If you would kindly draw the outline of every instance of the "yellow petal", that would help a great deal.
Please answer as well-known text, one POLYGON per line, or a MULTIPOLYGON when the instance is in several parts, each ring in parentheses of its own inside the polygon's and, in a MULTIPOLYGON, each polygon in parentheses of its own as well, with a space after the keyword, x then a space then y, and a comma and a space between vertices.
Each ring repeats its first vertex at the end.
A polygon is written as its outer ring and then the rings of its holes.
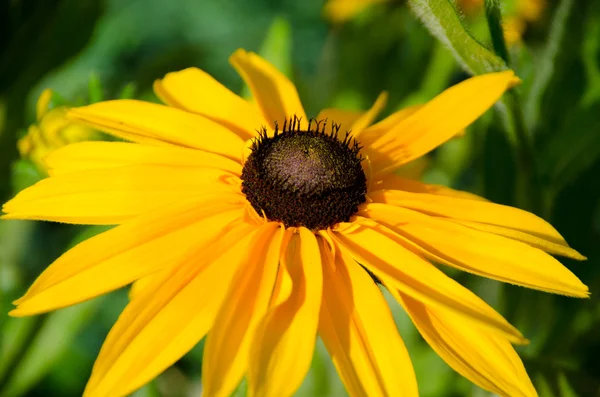
POLYGON ((417 385, 413 369, 408 354, 399 334, 387 304, 379 289, 364 269, 357 263, 338 249, 338 257, 334 259, 325 244, 321 244, 323 267, 323 299, 320 313, 319 332, 332 358, 334 364, 350 396, 418 396, 417 385))
POLYGON ((199 203, 190 201, 141 217, 82 242, 61 256, 42 273, 23 297, 16 301, 18 307, 9 314, 16 316, 22 316, 40 313, 75 304, 119 288, 165 267, 181 261, 189 248, 206 242, 234 220, 243 217, 243 204, 232 204, 225 198, 220 197, 212 202, 199 203))
POLYGON ((362 225, 344 232, 336 233, 335 237, 341 242, 341 247, 348 250, 355 260, 365 266, 379 278, 403 293, 434 307, 453 312, 461 316, 466 323, 479 324, 508 337, 512 341, 519 343, 525 342, 522 335, 499 314, 474 294, 450 278, 430 263, 402 246, 390 237, 391 232, 386 232, 384 228, 375 224, 371 221, 368 226, 362 225))
POLYGON ((311 364, 316 338, 322 292, 322 274, 320 253, 316 238, 308 229, 301 227, 288 243, 286 252, 282 254, 280 270, 288 273, 292 286, 291 292, 284 301, 271 308, 257 329, 251 348, 248 376, 249 396, 278 397, 292 396, 301 384, 311 364))
POLYGON ((241 175, 242 168, 239 162, 230 159, 213 153, 172 146, 154 146, 122 142, 82 142, 65 146, 51 153, 44 160, 49 169, 49 172, 52 176, 93 169, 112 168, 137 164, 158 165, 176 168, 214 168, 224 170, 236 175, 241 175))
POLYGON ((382 137, 397 126, 402 121, 416 112, 424 106, 422 105, 415 105, 413 106, 407 107, 395 112, 384 119, 366 128, 362 133, 360 137, 360 142, 366 149, 376 140, 382 137))
POLYGON ((399 176, 406 179, 413 180, 417 181, 422 179, 426 171, 429 167, 431 162, 429 156, 422 156, 402 166, 395 171, 395 175, 399 176))
POLYGON ((56 176, 45 179, 22 191, 15 198, 4 204, 2 209, 6 214, 5 219, 35 219, 80 224, 119 224, 131 218, 174 202, 198 196, 198 202, 202 201, 201 196, 215 194, 219 192, 234 191, 239 188, 223 182, 224 178, 238 178, 219 169, 188 169, 166 166, 145 165, 141 164, 110 169, 99 169, 56 176))
POLYGON ((295 86, 291 81, 268 62, 256 54, 239 48, 230 58, 230 62, 242 77, 250 89, 263 114, 264 118, 269 124, 270 128, 274 128, 276 121, 281 128, 285 120, 295 116, 306 122, 306 115, 295 86))
POLYGON ((130 141, 160 145, 169 144, 202 150, 222 155, 240 161, 244 142, 237 134, 217 123, 202 116, 167 106, 135 100, 114 100, 101 102, 82 107, 70 109, 68 113, 68 117, 130 141))
POLYGON ((379 179, 374 181, 372 185, 372 191, 383 190, 398 190, 415 193, 426 193, 444 196, 483 201, 488 201, 488 200, 480 196, 470 193, 449 188, 441 185, 429 184, 406 178, 401 176, 388 173, 384 175, 379 179))
POLYGON ((256 136, 256 131, 267 124, 261 114, 249 103, 231 91, 203 70, 196 68, 188 68, 181 71, 169 73, 161 80, 154 81, 154 91, 161 100, 171 106, 202 115, 236 132, 245 140, 256 136))
POLYGON ((370 193, 369 197, 375 202, 390 204, 396 206, 408 208, 430 215, 453 219, 470 221, 512 229, 526 233, 560 245, 568 246, 563 237, 547 222, 541 218, 529 212, 513 207, 467 198, 425 193, 415 193, 397 190, 381 190, 370 193))
POLYGON ((36 117, 38 121, 42 119, 49 109, 49 105, 53 95, 52 89, 45 89, 40 95, 37 102, 36 107, 36 117))
POLYGON ((390 289, 395 298, 400 302, 424 338, 437 354, 455 370, 463 376, 484 389, 505 397, 535 397, 537 394, 517 353, 507 340, 478 327, 464 326, 460 318, 450 313, 433 308, 398 292, 390 289))
POLYGON ((164 278, 166 274, 172 270, 170 266, 164 267, 164 269, 138 279, 131 284, 128 294, 129 299, 132 300, 141 295, 143 290, 150 285, 156 280, 160 278, 164 278))
POLYGON ((189 351, 208 331, 225 296, 233 274, 240 264, 246 261, 253 232, 247 225, 239 225, 211 239, 210 250, 206 245, 200 245, 189 250, 184 261, 151 282, 125 309, 109 333, 97 359, 84 394, 85 397, 116 395, 127 395, 149 381, 189 351))
POLYGON ((375 120, 386 104, 388 96, 386 92, 382 92, 369 110, 365 112, 349 111, 332 108, 322 110, 317 117, 317 120, 322 120, 327 119, 329 123, 334 123, 340 125, 340 133, 343 138, 347 132, 351 132, 353 138, 360 140, 360 133, 366 128, 375 120))
POLYGON ((233 279, 226 297, 207 338, 204 352, 202 381, 204 386, 203 397, 226 397, 232 393, 241 380, 248 367, 250 348, 256 328, 267 311, 277 273, 283 232, 278 223, 270 222, 262 226, 252 242, 252 252, 247 252, 249 262, 241 267, 233 279))
POLYGON ((473 77, 446 90, 408 117, 404 119, 384 135, 373 141, 369 147, 372 151, 377 151, 379 156, 376 162, 372 159, 374 172, 395 168, 425 154, 450 139, 473 122, 497 102, 505 91, 515 84, 514 71, 502 71, 473 77))
POLYGON ((321 110, 316 118, 316 121, 327 120, 328 125, 332 125, 334 123, 340 126, 340 133, 342 137, 345 135, 346 131, 351 131, 354 123, 363 116, 364 112, 362 111, 358 111, 346 110, 334 108, 327 108, 322 110, 321 110))
POLYGON ((409 240, 420 254, 436 262, 446 264, 462 270, 501 281, 548 292, 580 297, 589 296, 588 288, 572 273, 553 257, 538 249, 517 241, 469 228, 441 218, 436 218, 407 209, 374 203, 367 205, 364 211, 368 216, 397 233, 399 238, 409 240))
POLYGON ((515 240, 520 241, 554 255, 564 256, 576 260, 586 260, 587 258, 572 248, 559 244, 557 244, 529 234, 515 230, 503 227, 478 223, 476 222, 452 219, 453 222, 467 226, 474 229, 503 236, 515 240))

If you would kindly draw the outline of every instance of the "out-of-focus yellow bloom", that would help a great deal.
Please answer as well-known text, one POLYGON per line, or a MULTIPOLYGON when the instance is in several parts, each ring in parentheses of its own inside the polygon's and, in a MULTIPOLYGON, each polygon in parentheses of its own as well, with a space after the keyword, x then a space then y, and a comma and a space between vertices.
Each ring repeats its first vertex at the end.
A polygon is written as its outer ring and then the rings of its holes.
POLYGON ((50 109, 50 101, 52 97, 52 90, 46 89, 39 97, 36 108, 37 123, 30 126, 27 134, 16 143, 21 157, 31 160, 41 172, 48 173, 47 168, 43 160, 46 155, 52 151, 68 144, 82 141, 95 140, 100 138, 100 134, 91 128, 73 123, 66 118, 66 108, 62 107, 53 109, 50 109))
POLYGON ((376 4, 378 4, 390 1, 391 0, 328 0, 325 5, 323 10, 325 17, 333 22, 339 23, 344 22, 352 18, 370 6, 376 4))
MULTIPOLYGON (((546 0, 514 0, 513 4, 507 11, 504 20, 505 39, 510 46, 520 41, 526 29, 527 24, 539 20, 546 6, 546 0)), ((323 11, 326 18, 335 23, 342 23, 352 18, 370 6, 376 4, 388 2, 392 0, 328 0, 325 5, 323 11)), ((484 0, 456 0, 458 8, 468 17, 475 17, 483 12, 484 0)))

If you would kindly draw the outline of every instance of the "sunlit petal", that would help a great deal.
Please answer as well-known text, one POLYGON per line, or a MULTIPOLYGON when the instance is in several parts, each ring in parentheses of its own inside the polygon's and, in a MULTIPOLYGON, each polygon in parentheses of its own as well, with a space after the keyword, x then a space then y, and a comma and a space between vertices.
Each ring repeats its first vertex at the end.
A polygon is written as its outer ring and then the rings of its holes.
POLYGON ((231 91, 206 72, 197 68, 188 68, 183 70, 166 74, 163 79, 155 81, 154 90, 161 100, 169 105, 191 112, 200 114, 236 132, 245 140, 255 136, 258 128, 268 125, 261 114, 249 103, 231 91))
POLYGON ((242 77, 249 87, 264 116, 270 127, 274 129, 276 121, 281 127, 286 119, 296 116, 306 122, 306 115, 296 89, 293 83, 272 65, 256 54, 239 49, 230 58, 231 63, 242 77))
POLYGON ((24 316, 52 310, 81 302, 121 287, 170 265, 180 262, 189 248, 207 241, 233 220, 242 216, 243 203, 230 203, 224 196, 209 202, 200 203, 192 201, 177 204, 167 209, 148 214, 82 242, 61 256, 41 274, 23 297, 16 301, 18 307, 10 313, 14 316, 24 316))
POLYGON ((222 155, 239 161, 244 142, 237 134, 217 123, 205 117, 175 108, 143 101, 131 100, 111 100, 97 103, 82 107, 69 109, 68 117, 130 141, 159 145, 168 144, 198 149, 222 155))
POLYGON ((225 183, 230 180, 239 181, 238 177, 220 169, 198 168, 180 168, 167 165, 152 165, 141 164, 108 169, 95 169, 55 176, 43 180, 19 193, 2 207, 6 219, 32 219, 53 221, 77 224, 119 224, 141 214, 158 209, 167 204, 197 196, 209 196, 219 193, 239 191, 236 184, 225 183))
POLYGON ((368 145, 371 150, 377 151, 378 159, 371 159, 375 173, 385 170, 395 168, 427 153, 448 140, 464 129, 483 114, 499 100, 504 92, 516 84, 519 80, 515 78, 514 71, 508 71, 486 74, 473 77, 448 89, 397 124, 394 128, 368 145))
POLYGON ((173 146, 158 146, 121 142, 82 142, 65 146, 53 152, 44 159, 51 175, 57 175, 93 169, 112 168, 140 164, 165 166, 171 169, 188 168, 214 168, 224 170, 236 175, 241 175, 242 167, 240 163, 220 155, 203 151, 173 146))
POLYGON ((366 128, 374 121, 385 106, 387 101, 387 93, 383 92, 378 97, 370 109, 364 112, 356 111, 349 111, 332 108, 322 110, 317 117, 317 120, 323 120, 327 119, 329 123, 337 123, 340 127, 340 133, 343 138, 346 132, 350 132, 353 138, 360 140, 361 132, 366 128))

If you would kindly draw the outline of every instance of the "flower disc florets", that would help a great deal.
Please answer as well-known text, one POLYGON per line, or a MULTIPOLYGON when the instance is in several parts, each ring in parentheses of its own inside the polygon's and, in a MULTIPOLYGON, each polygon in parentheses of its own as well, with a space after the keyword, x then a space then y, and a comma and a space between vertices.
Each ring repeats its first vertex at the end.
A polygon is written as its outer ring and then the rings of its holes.
POLYGON ((366 178, 361 165, 360 146, 347 133, 344 139, 338 139, 339 126, 335 125, 326 133, 326 121, 317 122, 310 120, 307 130, 301 129, 299 120, 295 118, 284 123, 283 129, 276 128, 273 136, 269 137, 264 128, 252 146, 252 151, 245 163, 242 174, 242 190, 253 207, 260 214, 264 213, 269 220, 283 222, 287 228, 303 226, 313 230, 325 229, 338 223, 348 221, 357 211, 359 205, 365 202, 366 189, 366 178))

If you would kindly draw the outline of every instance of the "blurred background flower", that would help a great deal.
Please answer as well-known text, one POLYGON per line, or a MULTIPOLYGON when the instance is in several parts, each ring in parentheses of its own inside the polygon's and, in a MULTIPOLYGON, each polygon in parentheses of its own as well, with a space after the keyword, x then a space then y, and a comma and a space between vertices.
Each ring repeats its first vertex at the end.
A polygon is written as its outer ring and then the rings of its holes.
POLYGON ((30 160, 42 174, 47 174, 46 166, 42 159, 50 152, 68 144, 77 142, 100 139, 102 135, 90 128, 85 126, 73 123, 66 119, 66 108, 62 107, 51 109, 51 102, 53 94, 49 88, 43 91, 38 100, 36 108, 36 113, 37 123, 33 124, 29 127, 26 135, 17 141, 17 145, 21 158, 30 160))
MULTIPOLYGON (((595 396, 600 391, 600 303, 595 299, 600 283, 600 131, 600 2, 593 0, 549 0, 518 9, 519 0, 500 0, 505 30, 513 15, 524 21, 518 29, 518 45, 509 45, 506 56, 489 55, 495 44, 480 1, 472 0, 473 14, 464 0, 458 16, 447 0, 406 0, 368 6, 343 24, 324 17, 324 1, 227 0, 223 1, 95 0, 17 1, 0 2, 0 138, 0 202, 42 177, 32 157, 34 138, 25 138, 20 145, 25 158, 20 160, 19 140, 24 138, 30 125, 42 126, 36 115, 37 100, 46 88, 54 91, 49 107, 85 104, 103 98, 130 97, 158 101, 152 92, 152 82, 168 73, 194 65, 208 72, 231 89, 248 97, 248 91, 227 63, 228 54, 241 47, 258 52, 287 74, 296 84, 311 116, 326 106, 354 110, 367 109, 384 89, 390 94, 384 117, 400 107, 424 103, 450 85, 508 62, 524 82, 515 96, 508 97, 457 138, 434 151, 419 173, 424 180, 474 192, 496 202, 528 209, 550 221, 573 247, 590 259, 582 264, 560 259, 590 287, 592 299, 584 301, 527 291, 469 275, 449 273, 505 315, 532 343, 518 350, 540 396, 595 396), (430 32, 422 22, 443 28, 430 32)), ((18 298, 44 268, 70 246, 105 229, 36 222, 0 221, 0 396, 79 396, 82 391, 102 342, 127 301, 127 290, 45 316, 21 319, 8 318, 12 300, 18 298)), ((426 345, 399 306, 389 299, 396 321, 414 364, 421 396, 490 396, 458 376, 426 345)), ((139 396, 198 396, 203 342, 147 387, 135 393, 139 396)), ((297 395, 301 396, 344 396, 343 388, 320 341, 309 374, 297 395)), ((243 384, 235 395, 245 395, 243 384)))

